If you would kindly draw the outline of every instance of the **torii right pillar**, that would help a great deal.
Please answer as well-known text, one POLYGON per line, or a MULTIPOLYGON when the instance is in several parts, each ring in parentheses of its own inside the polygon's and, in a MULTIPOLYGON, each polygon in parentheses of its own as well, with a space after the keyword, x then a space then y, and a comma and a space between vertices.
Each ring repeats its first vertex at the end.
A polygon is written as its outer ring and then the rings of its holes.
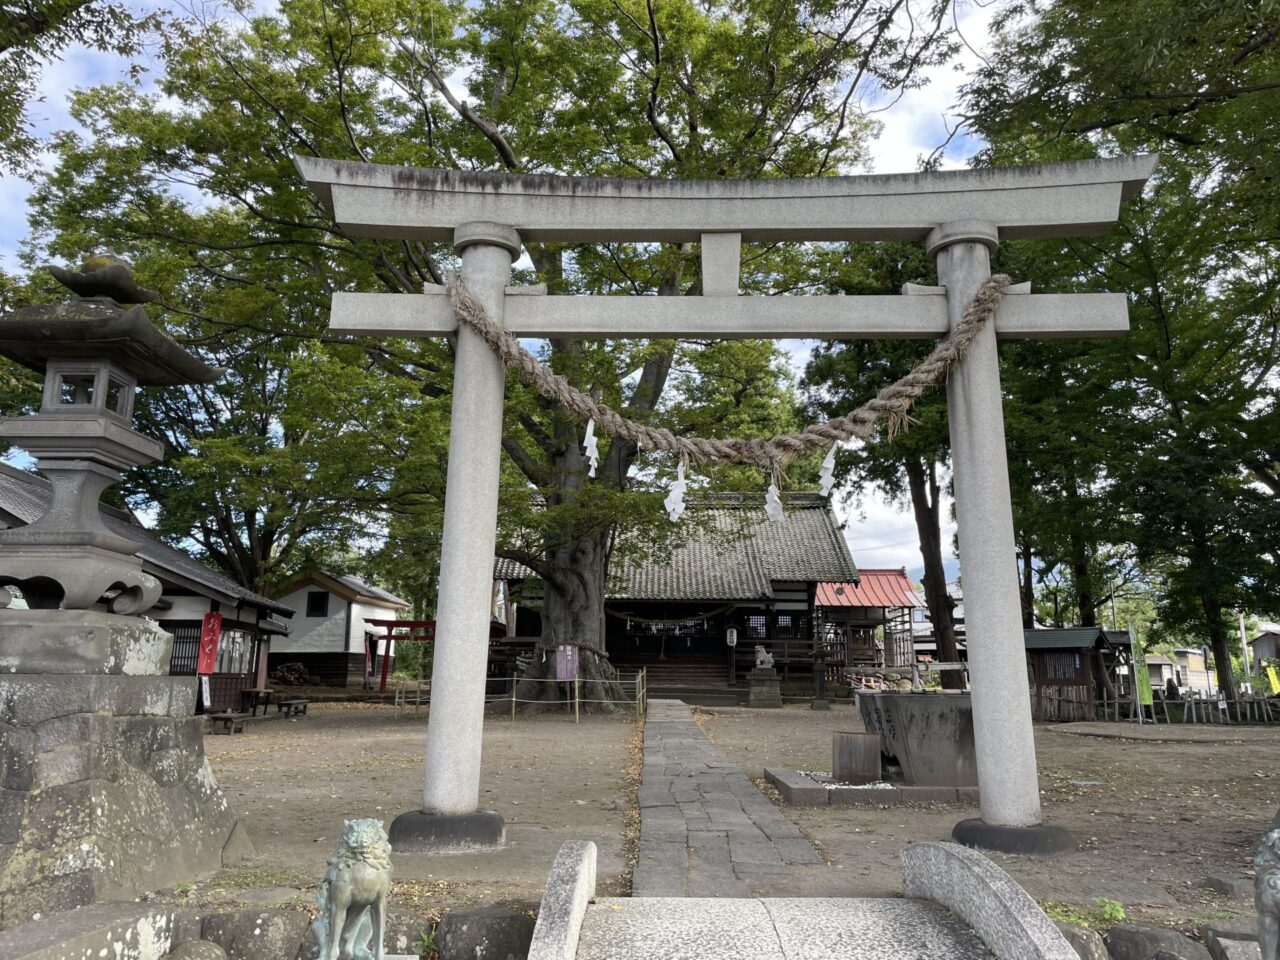
MULTIPOLYGON (((967 638, 981 817, 962 821, 953 830, 953 839, 964 844, 1010 853, 1039 854, 1062 852, 1075 846, 1067 830, 1042 823, 1021 608, 1016 568, 1017 555, 1011 506, 995 325, 985 324, 963 360, 951 371, 946 387, 960 558, 968 623, 982 624, 981 632, 967 638)), ((985 221, 967 220, 942 224, 930 233, 925 244, 946 292, 949 326, 955 328, 967 304, 990 275, 990 254, 998 244, 997 225, 985 221)))

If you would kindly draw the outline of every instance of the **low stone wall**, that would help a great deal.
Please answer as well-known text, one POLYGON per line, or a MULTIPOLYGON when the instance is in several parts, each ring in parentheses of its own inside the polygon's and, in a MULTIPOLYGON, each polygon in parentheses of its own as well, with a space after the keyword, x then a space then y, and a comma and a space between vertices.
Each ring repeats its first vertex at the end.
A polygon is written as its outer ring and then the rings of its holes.
POLYGON ((209 913, 189 909, 125 902, 105 902, 65 912, 0 933, 0 959, 11 960, 164 960, 178 945, 202 940, 215 945, 235 960, 311 960, 316 950, 308 913, 300 911, 276 910, 243 910, 209 913))
MULTIPOLYGON (((101 902, 0 931, 0 960, 295 960, 316 960, 318 947, 309 913, 295 909, 236 909, 219 911, 132 902, 101 902)), ((435 938, 440 960, 474 960, 478 957, 522 960, 529 953, 537 904, 498 904, 454 911, 442 918, 435 938)), ((417 957, 418 937, 428 925, 425 919, 392 913, 386 935, 386 960, 410 960, 417 957)))

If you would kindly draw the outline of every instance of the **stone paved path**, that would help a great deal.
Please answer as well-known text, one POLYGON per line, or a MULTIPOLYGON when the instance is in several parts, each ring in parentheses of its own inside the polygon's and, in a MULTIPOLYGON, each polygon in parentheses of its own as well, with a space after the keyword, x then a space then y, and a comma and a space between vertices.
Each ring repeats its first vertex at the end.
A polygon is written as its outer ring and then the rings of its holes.
POLYGON ((679 700, 650 700, 644 731, 643 772, 639 796, 641 819, 640 847, 632 885, 632 897, 750 897, 750 884, 758 881, 773 888, 790 874, 790 865, 822 863, 822 859, 796 826, 758 790, 749 778, 718 751, 694 721, 689 707, 679 700))

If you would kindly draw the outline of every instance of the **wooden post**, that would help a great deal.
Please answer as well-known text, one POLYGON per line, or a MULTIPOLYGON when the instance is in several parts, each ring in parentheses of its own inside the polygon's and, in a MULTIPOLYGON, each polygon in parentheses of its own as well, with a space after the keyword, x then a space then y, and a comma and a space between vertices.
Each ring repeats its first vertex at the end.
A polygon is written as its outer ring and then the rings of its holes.
MULTIPOLYGON (((387 627, 384 643, 384 648, 379 693, 385 693, 386 691, 390 654, 392 639, 392 629, 387 627)), ((376 640, 375 642, 375 654, 377 649, 376 640)))
POLYGON ((514 722, 516 718, 516 686, 517 682, 514 672, 510 678, 511 690, 510 694, 511 702, 511 720, 514 722))
POLYGON ((573 690, 574 710, 575 724, 580 722, 579 710, 580 704, 580 681, 576 674, 573 681, 573 690))

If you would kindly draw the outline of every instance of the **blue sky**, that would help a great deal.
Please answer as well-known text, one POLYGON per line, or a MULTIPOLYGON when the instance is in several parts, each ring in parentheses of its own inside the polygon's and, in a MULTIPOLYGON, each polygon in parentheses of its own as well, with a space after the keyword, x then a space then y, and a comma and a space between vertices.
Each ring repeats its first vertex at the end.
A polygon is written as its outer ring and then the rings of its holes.
MULTIPOLYGON (((964 78, 978 63, 980 52, 987 47, 987 29, 995 4, 979 7, 974 0, 959 0, 956 23, 968 45, 954 64, 926 72, 927 83, 876 115, 883 129, 874 146, 870 172, 887 173, 916 170, 920 160, 945 141, 954 122, 951 109, 964 78)), ((917 578, 921 568, 914 523, 910 512, 890 503, 874 489, 849 508, 838 508, 848 522, 846 534, 858 565, 866 567, 904 567, 917 578)), ((78 48, 65 51, 62 59, 48 66, 39 83, 40 98, 30 109, 39 135, 73 127, 67 108, 67 94, 76 88, 128 79, 128 62, 114 55, 78 48)), ((26 198, 30 188, 26 180, 0 174, 0 269, 18 273, 17 250, 28 233, 26 198)), ((948 145, 943 167, 962 167, 979 145, 968 138, 957 138, 948 145)), ((804 341, 784 341, 796 368, 802 367, 810 349, 804 341)), ((948 547, 955 527, 944 530, 949 577, 956 574, 958 566, 948 547)), ((134 3, 136 7, 152 7, 151 3, 134 3)), ((143 82, 149 85, 155 77, 147 77, 143 82)))

